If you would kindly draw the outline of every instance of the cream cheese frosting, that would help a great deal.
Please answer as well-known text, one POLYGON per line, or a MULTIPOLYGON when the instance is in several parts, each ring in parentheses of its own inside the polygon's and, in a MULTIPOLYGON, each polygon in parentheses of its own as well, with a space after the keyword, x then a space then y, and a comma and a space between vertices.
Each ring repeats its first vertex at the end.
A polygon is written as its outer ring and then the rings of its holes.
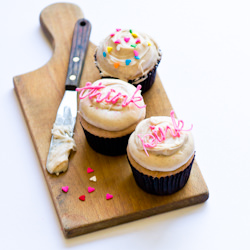
MULTIPOLYGON (((175 137, 171 135, 170 129, 165 130, 167 126, 173 130, 171 131, 175 131, 172 118, 165 116, 156 116, 154 117, 148 118, 140 122, 137 126, 135 130, 131 135, 129 139, 128 145, 128 149, 131 155, 135 161, 143 167, 149 170, 154 171, 160 171, 164 172, 173 171, 184 165, 190 158, 194 153, 194 142, 192 134, 190 131, 184 131, 190 129, 185 127, 179 132, 179 136, 175 137), (160 132, 159 127, 163 131, 167 131, 165 135, 166 138, 160 142, 154 139, 156 134, 160 140, 164 138, 160 132), (153 145, 153 147, 148 147, 142 146, 148 143, 148 145, 153 145), (153 133, 154 130, 157 133, 153 133), (146 154, 145 149, 147 152, 146 154)), ((178 124, 178 120, 175 119, 176 124, 178 124)))
POLYGON ((79 108, 79 112, 82 117, 89 123, 94 126, 101 129, 109 131, 120 131, 125 129, 138 122, 139 120, 144 119, 146 112, 145 104, 141 95, 141 91, 136 88, 132 85, 128 83, 118 79, 111 79, 107 78, 95 81, 89 88, 84 90, 84 92, 79 95, 79 99, 82 96, 86 96, 86 98, 80 99, 79 108), (114 102, 110 101, 120 94, 120 97, 114 102), (97 88, 99 86, 103 86, 94 92, 93 93, 93 88, 97 88), (133 99, 136 102, 128 102, 133 99), (127 99, 127 105, 123 105, 127 99))
POLYGON ((148 72, 152 70, 158 63, 161 57, 161 53, 155 41, 151 37, 146 34, 135 31, 129 30, 128 29, 124 30, 117 29, 114 33, 111 34, 103 40, 97 48, 96 53, 96 64, 101 72, 102 77, 115 77, 125 81, 134 80, 136 81, 132 83, 137 83, 143 80, 143 76, 147 76, 148 72))
POLYGON ((58 175, 62 172, 65 172, 68 168, 68 158, 71 151, 72 150, 76 151, 76 145, 74 139, 70 136, 71 130, 72 132, 71 126, 67 125, 58 125, 54 124, 52 131, 53 140, 53 144, 51 145, 47 160, 46 167, 49 173, 58 175))

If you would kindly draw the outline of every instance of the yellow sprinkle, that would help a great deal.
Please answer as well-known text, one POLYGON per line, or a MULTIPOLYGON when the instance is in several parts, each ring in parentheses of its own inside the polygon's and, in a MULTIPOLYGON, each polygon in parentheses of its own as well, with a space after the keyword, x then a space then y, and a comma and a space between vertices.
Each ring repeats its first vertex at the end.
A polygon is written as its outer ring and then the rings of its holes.
POLYGON ((148 42, 148 46, 151 46, 151 44, 152 43, 148 42))
POLYGON ((136 38, 139 36, 135 33, 132 33, 132 35, 135 39, 136 38))
POLYGON ((114 47, 108 46, 107 49, 108 52, 111 52, 113 48, 114 47))

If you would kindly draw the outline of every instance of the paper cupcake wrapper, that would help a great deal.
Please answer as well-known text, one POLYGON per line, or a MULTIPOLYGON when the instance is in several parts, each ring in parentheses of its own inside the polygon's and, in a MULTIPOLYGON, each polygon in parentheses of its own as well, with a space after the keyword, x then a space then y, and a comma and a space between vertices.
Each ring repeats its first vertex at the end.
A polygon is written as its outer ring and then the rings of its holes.
POLYGON ((148 193, 152 194, 161 195, 169 195, 174 193, 182 189, 188 181, 192 167, 194 160, 194 156, 193 159, 189 166, 184 170, 181 172, 171 176, 162 177, 160 178, 149 176, 139 172, 138 170, 134 168, 128 159, 130 165, 136 182, 139 187, 148 193))
POLYGON ((126 149, 128 141, 130 134, 121 137, 113 138, 107 138, 96 136, 87 131, 81 124, 81 125, 83 129, 88 143, 91 147, 91 148, 97 152, 105 155, 114 156, 123 155, 121 154, 126 154, 126 149))
MULTIPOLYGON (((149 71, 147 75, 137 78, 133 80, 129 80, 128 82, 136 87, 140 84, 142 86, 141 91, 142 94, 149 90, 152 86, 155 81, 156 74, 157 70, 157 68, 161 60, 162 53, 159 49, 159 55, 160 57, 153 69, 150 71, 149 71)), ((109 78, 118 79, 118 78, 110 76, 102 76, 102 72, 98 66, 96 58, 96 53, 95 51, 94 58, 95 64, 102 78, 109 78)))

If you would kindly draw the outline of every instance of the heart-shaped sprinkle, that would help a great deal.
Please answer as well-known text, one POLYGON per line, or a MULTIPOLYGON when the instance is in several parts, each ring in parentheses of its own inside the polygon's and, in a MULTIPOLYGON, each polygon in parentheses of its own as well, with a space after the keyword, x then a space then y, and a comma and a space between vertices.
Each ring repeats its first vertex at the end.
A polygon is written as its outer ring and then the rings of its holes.
POLYGON ((107 49, 108 52, 111 52, 113 48, 114 47, 108 46, 107 49))
POLYGON ((94 182, 98 181, 97 180, 96 176, 92 176, 89 180, 94 182))
POLYGON ((117 68, 118 68, 120 64, 121 63, 117 62, 115 64, 114 62, 114 67, 117 68))
POLYGON ((106 57, 106 52, 103 52, 103 57, 106 57))
POLYGON ((92 187, 88 187, 88 192, 90 193, 96 190, 95 189, 95 188, 92 187))
POLYGON ((133 51, 135 56, 137 57, 139 54, 139 52, 135 50, 133 51))
POLYGON ((84 201, 85 201, 85 195, 81 195, 79 198, 79 200, 84 201))
POLYGON ((62 191, 66 193, 68 192, 69 187, 67 186, 63 187, 62 186, 62 191))
POLYGON ((125 62, 127 66, 131 63, 131 60, 130 59, 126 59, 125 62))
POLYGON ((137 39, 135 42, 136 44, 141 43, 140 39, 137 39))
POLYGON ((116 34, 113 33, 109 35, 111 36, 112 37, 116 34))
POLYGON ((136 48, 137 44, 132 44, 129 46, 136 48))
POLYGON ((116 29, 117 32, 121 31, 121 29, 117 28, 119 29, 116 29))
POLYGON ((120 39, 116 39, 118 40, 114 41, 114 43, 119 44, 121 43, 120 39))
POLYGON ((131 37, 124 37, 124 40, 127 44, 129 42, 130 38, 131 37))
POLYGON ((141 58, 139 56, 135 56, 135 59, 139 60, 141 58))
POLYGON ((112 195, 108 193, 106 195, 106 199, 108 200, 113 198, 113 195, 112 195))
POLYGON ((87 173, 95 172, 94 171, 94 170, 88 167, 87 169, 87 173))

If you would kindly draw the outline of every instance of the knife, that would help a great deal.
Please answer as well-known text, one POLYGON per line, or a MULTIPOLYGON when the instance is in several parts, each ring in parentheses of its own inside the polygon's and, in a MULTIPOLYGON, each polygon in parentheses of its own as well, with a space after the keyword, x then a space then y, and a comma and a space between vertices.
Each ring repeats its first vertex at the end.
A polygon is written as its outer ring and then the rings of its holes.
POLYGON ((75 143, 73 139, 74 129, 76 120, 77 112, 77 91, 75 90, 79 85, 81 77, 88 46, 91 29, 91 25, 89 21, 83 18, 78 20, 75 25, 72 42, 67 74, 65 85, 65 92, 62 100, 58 109, 55 122, 53 126, 50 146, 46 164, 47 171, 52 174, 59 175, 60 172, 65 172, 68 167, 68 158, 70 153, 72 149, 75 150, 75 143))

